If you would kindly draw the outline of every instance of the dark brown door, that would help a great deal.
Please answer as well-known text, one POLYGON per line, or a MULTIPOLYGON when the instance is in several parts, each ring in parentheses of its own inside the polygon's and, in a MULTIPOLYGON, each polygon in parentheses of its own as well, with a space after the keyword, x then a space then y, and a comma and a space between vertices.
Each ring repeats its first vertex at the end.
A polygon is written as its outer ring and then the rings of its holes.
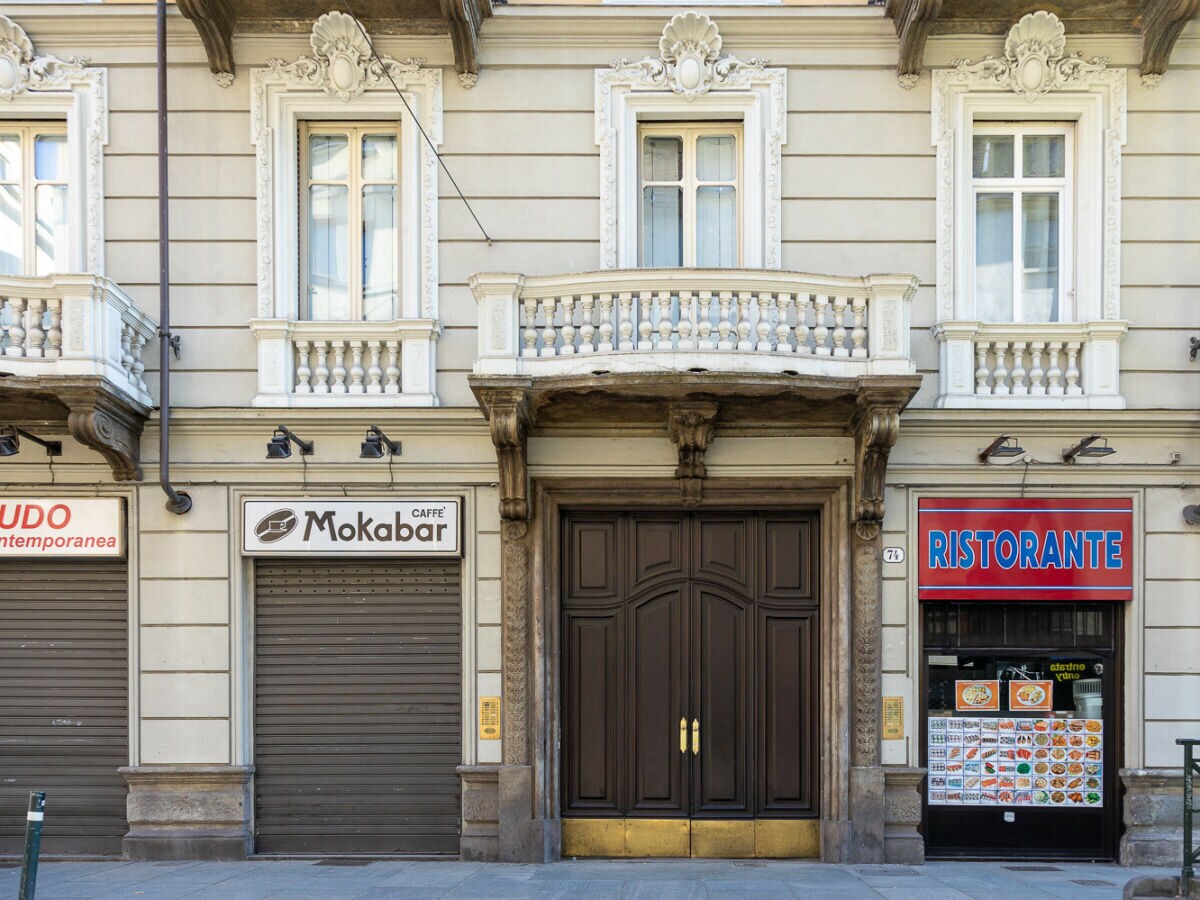
POLYGON ((569 514, 564 521, 564 583, 562 629, 563 814, 587 817, 807 818, 817 814, 817 587, 815 575, 816 519, 814 514, 643 513, 569 514))

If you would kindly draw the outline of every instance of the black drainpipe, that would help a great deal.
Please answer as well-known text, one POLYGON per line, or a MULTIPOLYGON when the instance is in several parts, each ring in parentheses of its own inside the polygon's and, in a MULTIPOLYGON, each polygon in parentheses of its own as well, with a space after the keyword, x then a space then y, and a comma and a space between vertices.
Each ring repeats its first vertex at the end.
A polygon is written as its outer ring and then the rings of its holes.
POLYGON ((168 177, 168 142, 166 17, 165 0, 157 0, 157 66, 158 86, 157 103, 159 182, 158 202, 159 210, 159 223, 160 371, 160 417, 159 478, 162 489, 167 496, 166 509, 179 515, 189 512, 193 504, 188 493, 176 491, 170 482, 169 439, 170 395, 170 357, 172 349, 178 355, 179 339, 170 333, 168 177))

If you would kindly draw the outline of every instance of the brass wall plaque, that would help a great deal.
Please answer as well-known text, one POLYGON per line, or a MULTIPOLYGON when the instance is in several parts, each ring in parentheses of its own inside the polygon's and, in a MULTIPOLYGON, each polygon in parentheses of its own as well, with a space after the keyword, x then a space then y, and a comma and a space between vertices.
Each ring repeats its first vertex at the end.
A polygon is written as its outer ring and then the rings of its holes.
POLYGON ((499 697, 481 697, 479 703, 479 724, 480 738, 484 740, 500 740, 501 736, 500 725, 500 716, 501 702, 499 697))
POLYGON ((902 740, 904 735, 903 722, 903 698, 898 696, 889 696, 882 699, 883 740, 902 740))

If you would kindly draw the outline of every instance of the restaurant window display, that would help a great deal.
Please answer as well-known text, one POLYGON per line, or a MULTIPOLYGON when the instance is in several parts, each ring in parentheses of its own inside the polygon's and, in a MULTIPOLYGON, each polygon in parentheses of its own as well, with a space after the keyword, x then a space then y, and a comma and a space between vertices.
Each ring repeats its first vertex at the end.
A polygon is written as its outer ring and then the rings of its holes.
MULTIPOLYGON (((1113 859, 1117 843, 1122 602, 1131 590, 1129 556, 1132 513, 1128 501, 951 500, 921 501, 920 596, 922 612, 922 758, 926 769, 924 835, 928 855, 1113 859), (1082 564, 1073 573, 1060 564, 1042 572, 1036 565, 997 567, 995 547, 1011 538, 1016 547, 1076 546, 1086 547, 1074 558, 1082 564), (982 564, 979 535, 992 545, 990 565, 982 564)), ((1027 560, 1036 564, 1037 552, 1028 549, 1027 560)))

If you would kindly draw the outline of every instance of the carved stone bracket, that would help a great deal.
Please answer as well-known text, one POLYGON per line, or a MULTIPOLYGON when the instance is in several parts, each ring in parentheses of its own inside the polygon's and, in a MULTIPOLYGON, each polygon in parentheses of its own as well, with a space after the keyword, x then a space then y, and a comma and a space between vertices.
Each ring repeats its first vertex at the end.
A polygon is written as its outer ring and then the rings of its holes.
POLYGON ((529 517, 526 439, 532 422, 526 387, 519 386, 480 389, 478 397, 489 418, 491 439, 497 452, 500 496, 499 509, 502 520, 526 521, 529 517))
POLYGON ((853 424, 856 446, 855 473, 854 521, 859 535, 865 540, 873 539, 878 533, 884 516, 884 486, 887 463, 891 448, 898 437, 900 405, 877 405, 868 401, 860 407, 853 424))
POLYGON ((468 90, 477 82, 479 69, 478 58, 478 36, 483 19, 492 15, 490 0, 441 0, 442 13, 448 24, 455 54, 455 65, 459 83, 468 90))
POLYGON ((885 11, 887 16, 892 19, 899 41, 899 57, 896 71, 901 84, 906 89, 911 89, 917 82, 921 68, 926 40, 942 8, 942 0, 888 0, 885 11))
POLYGON ((679 462, 674 475, 680 482, 681 501, 688 506, 696 505, 701 501, 703 480, 707 475, 704 460, 706 450, 714 429, 715 420, 719 410, 718 404, 710 402, 672 403, 668 408, 668 432, 672 441, 677 445, 679 462))
POLYGON ((1200 0, 1145 0, 1141 15, 1141 28, 1143 36, 1143 55, 1140 68, 1143 84, 1149 87, 1156 86, 1161 76, 1165 73, 1171 52, 1186 23, 1200 12, 1200 0))
POLYGON ((111 466, 115 479, 119 481, 139 481, 143 479, 140 464, 140 442, 147 411, 138 409, 124 402, 105 388, 86 385, 60 385, 55 389, 57 400, 67 408, 67 427, 75 439, 99 452, 111 466))
POLYGON ((234 17, 226 0, 177 0, 177 5, 181 13, 194 24, 201 38, 209 62, 210 70, 224 88, 231 84, 236 70, 233 56, 232 39, 234 17))

